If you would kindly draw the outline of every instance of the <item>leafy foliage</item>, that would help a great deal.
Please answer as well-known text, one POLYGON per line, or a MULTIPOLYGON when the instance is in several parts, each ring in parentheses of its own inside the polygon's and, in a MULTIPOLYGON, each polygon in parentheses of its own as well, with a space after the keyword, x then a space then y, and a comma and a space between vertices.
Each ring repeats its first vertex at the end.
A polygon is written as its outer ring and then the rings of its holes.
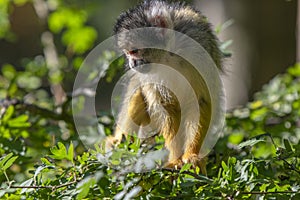
MULTIPOLYGON (((70 86, 85 53, 91 49, 98 35, 93 28, 86 25, 89 14, 78 5, 70 7, 61 1, 51 1, 55 6, 48 10, 47 24, 54 39, 51 44, 61 46, 50 50, 56 54, 57 63, 53 63, 43 54, 23 60, 22 70, 17 71, 14 66, 7 64, 1 67, 0 81, 0 199, 7 199, 150 199, 291 199, 300 199, 300 99, 300 63, 288 68, 287 72, 276 76, 255 95, 254 100, 243 107, 235 109, 227 113, 224 134, 208 157, 207 167, 208 171, 207 176, 201 175, 198 168, 194 169, 188 164, 180 170, 161 169, 161 159, 166 153, 163 148, 163 137, 153 136, 154 144, 141 141, 135 136, 129 137, 112 152, 105 152, 100 144, 93 149, 85 150, 75 133, 75 128, 71 117, 69 92, 70 86)), ((5 24, 0 31, 0 37, 5 38, 10 35, 8 22, 9 10, 7 7, 15 1, 0 1, 0 24, 5 24)), ((98 121, 108 135, 111 131, 113 120, 107 115, 101 116, 98 121)), ((123 64, 123 60, 117 60, 108 71, 107 81, 112 81, 112 78, 123 64)), ((103 57, 103 63, 110 58, 103 57)))

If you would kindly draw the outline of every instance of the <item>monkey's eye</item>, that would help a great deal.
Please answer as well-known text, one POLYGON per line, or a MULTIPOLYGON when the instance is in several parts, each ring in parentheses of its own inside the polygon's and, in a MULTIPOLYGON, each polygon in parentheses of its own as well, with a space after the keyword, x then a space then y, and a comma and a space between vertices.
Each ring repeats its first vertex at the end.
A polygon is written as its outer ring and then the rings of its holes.
POLYGON ((132 55, 133 55, 137 54, 139 50, 138 49, 134 49, 127 52, 132 55))

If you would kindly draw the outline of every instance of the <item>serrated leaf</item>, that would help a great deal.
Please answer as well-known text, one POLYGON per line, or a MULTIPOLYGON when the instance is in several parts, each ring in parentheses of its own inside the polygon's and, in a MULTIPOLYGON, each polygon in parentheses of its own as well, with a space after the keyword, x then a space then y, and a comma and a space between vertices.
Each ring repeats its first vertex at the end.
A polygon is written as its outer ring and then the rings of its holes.
POLYGON ((67 152, 65 147, 63 143, 59 142, 58 141, 58 145, 53 147, 53 148, 50 149, 50 150, 53 155, 51 155, 52 158, 60 160, 66 158, 67 158, 67 152))

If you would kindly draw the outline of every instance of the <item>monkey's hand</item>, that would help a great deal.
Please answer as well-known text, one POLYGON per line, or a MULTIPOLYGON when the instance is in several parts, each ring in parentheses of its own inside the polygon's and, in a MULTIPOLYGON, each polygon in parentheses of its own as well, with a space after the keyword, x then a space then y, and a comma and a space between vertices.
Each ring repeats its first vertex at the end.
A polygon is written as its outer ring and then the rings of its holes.
POLYGON ((111 150, 113 149, 120 144, 124 136, 124 135, 121 130, 117 127, 116 128, 114 135, 107 136, 105 140, 105 150, 106 152, 111 150))

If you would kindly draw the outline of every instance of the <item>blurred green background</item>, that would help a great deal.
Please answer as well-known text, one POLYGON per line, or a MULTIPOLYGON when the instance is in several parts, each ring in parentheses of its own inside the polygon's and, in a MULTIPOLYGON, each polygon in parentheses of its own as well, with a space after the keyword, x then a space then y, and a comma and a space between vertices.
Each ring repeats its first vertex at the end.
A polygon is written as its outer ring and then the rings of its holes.
MULTIPOLYGON (((0 176, 0 198, 13 199, 61 199, 65 198, 112 199, 119 195, 129 195, 137 186, 143 199, 154 197, 171 199, 181 195, 182 199, 218 196, 222 199, 238 199, 255 197, 262 199, 266 195, 280 199, 283 195, 298 193, 295 199, 299 199, 300 153, 300 64, 295 64, 300 58, 299 26, 300 12, 300 3, 295 0, 253 0, 249 1, 231 0, 189 0, 192 4, 206 15, 216 31, 225 50, 231 53, 231 57, 224 60, 225 72, 222 76, 225 85, 228 110, 236 108, 227 113, 223 135, 208 156, 208 178, 199 176, 197 171, 190 170, 188 165, 181 171, 156 170, 146 173, 134 173, 130 162, 136 162, 145 153, 163 148, 163 138, 156 137, 154 146, 142 144, 136 137, 129 137, 111 155, 95 144, 95 149, 86 149, 78 137, 73 119, 71 106, 72 89, 75 77, 84 59, 95 46, 112 35, 113 26, 120 13, 137 4, 137 0, 72 0, 0 0, 0 176), (33 191, 31 186, 38 187, 33 191)), ((112 63, 105 76, 98 85, 96 104, 98 130, 90 133, 102 132, 108 135, 112 133, 114 122, 110 112, 110 104, 111 90, 121 74, 124 60, 118 59, 112 63)), ((99 61, 104 63, 110 60, 113 53, 108 51, 105 55, 99 55, 99 61)), ((72 99, 79 102, 77 110, 85 104, 83 93, 72 99)), ((87 72, 92 81, 98 76, 94 73, 87 72)))
MULTIPOLYGON (((299 46, 297 47, 297 38, 299 31, 297 33, 297 7, 299 7, 296 0, 292 0, 288 1, 284 0, 263 0, 246 1, 232 0, 223 1, 215 0, 193 0, 195 1, 187 1, 192 4, 206 15, 215 27, 220 25, 229 20, 234 21, 231 25, 219 35, 221 41, 232 40, 229 50, 232 51, 232 57, 225 60, 225 68, 227 73, 224 77, 224 81, 226 88, 228 109, 245 103, 252 98, 254 92, 258 91, 264 83, 268 82, 274 76, 296 62, 297 50, 299 55, 299 46)), ((28 1, 23 0, 15 1, 11 1, 6 9, 4 5, 6 1, 2 0, 2 6, 0 18, 0 34, 1 38, 0 43, 0 67, 7 63, 11 64, 18 70, 24 70, 24 63, 27 59, 31 59, 44 53, 44 45, 41 38, 42 34, 50 28, 47 22, 49 15, 57 9, 63 10, 62 7, 66 7, 76 12, 83 13, 85 23, 93 28, 96 32, 90 41, 82 40, 87 45, 95 45, 112 35, 112 29, 115 21, 119 14, 139 2, 135 0, 126 0, 122 1, 118 0, 104 1, 105 0, 67 1, 52 0, 46 1, 39 0, 35 1, 28 1), (5 14, 8 14, 8 21, 5 21, 5 14), (8 27, 12 33, 5 32, 8 27)), ((61 34, 64 32, 58 29, 54 39, 58 53, 68 56, 73 56, 61 44, 61 34)), ((55 20, 68 19, 67 13, 61 12, 61 19, 58 16, 55 20)), ((84 57, 91 48, 89 46, 87 51, 81 49, 78 53, 84 57)), ((76 23, 76 17, 71 16, 72 23, 76 23)), ((65 85, 64 87, 69 91, 72 85, 65 85)))

